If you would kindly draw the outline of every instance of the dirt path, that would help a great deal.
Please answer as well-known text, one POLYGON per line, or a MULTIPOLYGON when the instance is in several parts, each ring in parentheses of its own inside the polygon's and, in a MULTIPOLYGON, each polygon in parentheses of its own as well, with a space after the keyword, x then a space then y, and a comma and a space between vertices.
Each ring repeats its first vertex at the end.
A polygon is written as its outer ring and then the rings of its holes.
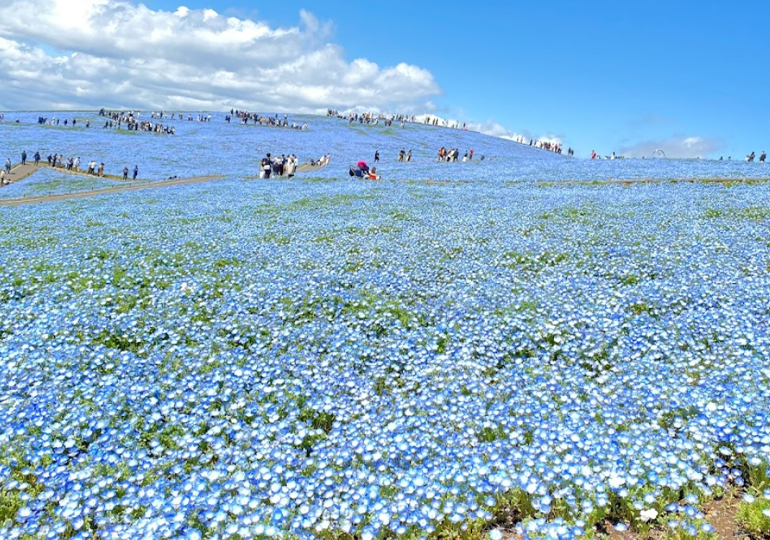
POLYGON ((39 170, 41 166, 40 165, 36 165, 32 162, 28 162, 24 165, 20 164, 13 165, 10 172, 6 174, 6 180, 10 180, 10 183, 15 183, 24 179, 30 176, 39 170))
MULTIPOLYGON (((0 206, 17 206, 27 204, 50 202, 54 202, 66 200, 87 198, 105 194, 116 193, 126 191, 134 191, 143 189, 158 188, 172 186, 207 182, 223 178, 223 175, 210 175, 205 176, 168 180, 149 183, 131 184, 107 188, 63 194, 58 194, 17 199, 0 200, 0 206)), ((27 173, 27 176, 34 173, 39 167, 31 172, 27 173)))
MULTIPOLYGON (((81 169, 76 170, 63 167, 53 167, 46 162, 41 162, 37 165, 28 161, 25 165, 17 164, 13 166, 10 175, 6 176, 14 183, 20 181, 30 176, 42 168, 50 168, 60 173, 74 176, 89 177, 94 178, 98 176, 81 169)), ((118 181, 148 182, 143 179, 131 180, 124 180, 122 176, 107 174, 102 174, 101 178, 118 181)))

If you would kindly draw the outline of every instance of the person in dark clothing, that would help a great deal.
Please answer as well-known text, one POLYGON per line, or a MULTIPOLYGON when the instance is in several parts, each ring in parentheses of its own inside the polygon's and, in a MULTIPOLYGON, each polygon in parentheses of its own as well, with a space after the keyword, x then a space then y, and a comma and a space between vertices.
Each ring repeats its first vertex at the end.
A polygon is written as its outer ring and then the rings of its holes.
POLYGON ((34 164, 37 166, 39 163, 41 157, 39 151, 37 151, 34 155, 34 164))
POLYGON ((137 180, 136 179, 138 175, 138 167, 136 164, 133 170, 133 180, 137 180))
POLYGON ((374 163, 378 163, 379 161, 380 155, 379 157, 379 152, 378 149, 375 153, 374 158, 374 163))
POLYGON ((261 170, 260 173, 262 178, 270 179, 272 168, 272 164, 271 155, 268 153, 265 158, 262 159, 260 163, 261 170))
POLYGON ((26 150, 24 150, 23 152, 22 150, 21 159, 22 165, 26 165, 27 155, 26 150))
POLYGON ((127 180, 128 176, 129 170, 127 166, 124 166, 123 173, 123 180, 127 180))
POLYGON ((766 160, 766 152, 764 151, 762 151, 761 156, 760 154, 759 161, 760 163, 764 163, 766 160))

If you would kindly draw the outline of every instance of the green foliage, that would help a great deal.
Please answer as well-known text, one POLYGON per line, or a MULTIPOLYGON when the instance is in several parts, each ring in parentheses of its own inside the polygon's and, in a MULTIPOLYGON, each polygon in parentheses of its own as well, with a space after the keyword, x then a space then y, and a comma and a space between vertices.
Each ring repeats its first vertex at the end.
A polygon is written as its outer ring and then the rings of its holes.
POLYGON ((214 531, 202 521, 200 512, 192 512, 188 518, 187 523, 190 527, 199 531, 204 538, 208 538, 214 531))
POLYGON ((727 211, 719 209, 714 208, 710 208, 705 210, 703 214, 704 218, 709 219, 716 219, 721 218, 727 216, 727 211))
POLYGON ((376 378, 373 385, 373 389, 378 396, 383 396, 388 389, 387 378, 381 376, 376 378))
POLYGON ((167 425, 158 435, 158 440, 165 448, 175 450, 181 448, 177 442, 177 439, 183 436, 185 432, 183 428, 179 425, 167 425))
POLYGON ((524 444, 527 445, 531 445, 534 441, 534 433, 532 429, 531 428, 527 428, 524 433, 524 438, 523 436, 524 444))
POLYGON ((642 278, 638 275, 629 273, 624 276, 620 279, 621 284, 629 286, 631 285, 635 285, 641 282, 642 278))
POLYGON ((442 354, 446 352, 449 341, 449 337, 445 335, 440 335, 437 341, 436 350, 437 354, 442 354))
POLYGON ((307 457, 311 456, 315 445, 319 442, 327 439, 325 434, 311 434, 305 435, 300 443, 295 448, 300 448, 305 451, 307 457))
POLYGON ((663 540, 717 540, 720 538, 714 533, 708 533, 700 529, 695 536, 692 536, 687 532, 679 527, 673 530, 668 530, 662 535, 663 540))
POLYGON ((751 502, 743 501, 739 508, 736 516, 736 520, 739 525, 754 538, 766 538, 770 537, 770 501, 762 496, 758 496, 751 502))
POLYGON ((636 315, 640 315, 645 313, 651 316, 656 316, 656 307, 649 305, 643 301, 639 301, 629 306, 629 311, 636 315))
POLYGON ((676 431, 680 431, 684 424, 697 417, 699 413, 698 409, 694 406, 682 407, 664 412, 659 419, 658 422, 661 428, 668 430, 675 429, 676 431), (677 428, 677 418, 682 425, 677 428))
POLYGON ((503 426, 499 425, 493 427, 485 426, 477 433, 477 438, 480 443, 489 443, 493 442, 497 440, 502 440, 507 438, 507 432, 503 426))
POLYGON ((555 266, 568 261, 570 257, 567 253, 545 251, 535 255, 530 255, 513 251, 510 251, 503 254, 503 266, 514 269, 531 272, 538 272, 546 268, 555 266))
POLYGON ((8 491, 4 490, 0 490, 0 525, 4 524, 8 521, 14 520, 18 511, 23 505, 19 492, 14 490, 8 491))
POLYGON ((770 478, 767 473, 770 469, 766 463, 762 462, 757 465, 746 464, 745 469, 745 477, 747 480, 752 492, 758 494, 766 489, 770 489, 770 478))
POLYGON ((104 329, 98 334, 92 338, 92 343, 96 344, 100 344, 108 348, 123 351, 131 352, 140 357, 146 357, 148 354, 142 342, 133 338, 133 337, 115 330, 104 329))
POLYGON ((308 423, 314 429, 319 429, 328 434, 332 431, 333 423, 336 417, 333 413, 326 411, 318 411, 311 409, 303 409, 298 418, 299 420, 308 423))
POLYGON ((770 209, 759 206, 750 206, 731 210, 711 208, 709 208, 704 211, 703 216, 706 219, 732 218, 752 220, 758 221, 765 220, 770 218, 770 209))

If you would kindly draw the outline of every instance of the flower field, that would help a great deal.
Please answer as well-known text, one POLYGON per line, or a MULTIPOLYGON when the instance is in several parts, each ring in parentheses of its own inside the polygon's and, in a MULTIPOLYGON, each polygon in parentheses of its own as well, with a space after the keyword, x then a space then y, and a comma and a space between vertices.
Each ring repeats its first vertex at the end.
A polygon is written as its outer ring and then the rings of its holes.
POLYGON ((701 511, 703 501, 743 487, 759 521, 768 515, 770 446, 770 184, 763 182, 606 184, 593 179, 761 177, 768 172, 761 164, 663 160, 590 161, 570 159, 482 135, 412 125, 403 130, 308 117, 308 133, 230 124, 180 122, 175 136, 53 129, 32 126, 25 114, 22 125, 0 124, 14 155, 34 144, 116 164, 139 165, 149 178, 224 172, 228 180, 57 203, 0 209, 0 460, 0 538, 100 539, 401 538, 589 538, 614 528, 644 532, 653 527, 708 539, 714 531, 701 511), (259 152, 297 153, 301 160, 332 152, 332 165, 308 180, 244 180, 255 170, 259 152), (346 175, 349 162, 380 149, 384 182, 357 182, 346 175), (485 161, 449 164, 433 162, 435 146, 472 147, 485 161), (415 163, 394 163, 402 145, 414 147, 415 163))

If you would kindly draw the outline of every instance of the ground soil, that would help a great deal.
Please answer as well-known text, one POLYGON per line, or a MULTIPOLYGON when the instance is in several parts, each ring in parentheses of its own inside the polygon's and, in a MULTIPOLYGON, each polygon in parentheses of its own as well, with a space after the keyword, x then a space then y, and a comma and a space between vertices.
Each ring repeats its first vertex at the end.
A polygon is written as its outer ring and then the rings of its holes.
MULTIPOLYGON (((139 181, 128 182, 124 185, 100 189, 69 193, 14 199, 0 200, 0 206, 15 206, 27 204, 62 201, 66 200, 87 198, 99 195, 143 189, 164 187, 187 184, 207 182, 223 178, 221 174, 186 178, 177 178, 155 182, 139 181)), ((12 183, 16 183, 32 175, 43 167, 48 167, 48 165, 35 165, 31 162, 24 165, 19 164, 13 167, 9 176, 12 183)), ((71 171, 56 168, 57 172, 73 175, 84 176, 93 176, 81 171, 71 171)), ((122 177, 104 174, 103 178, 122 181, 122 177)))

